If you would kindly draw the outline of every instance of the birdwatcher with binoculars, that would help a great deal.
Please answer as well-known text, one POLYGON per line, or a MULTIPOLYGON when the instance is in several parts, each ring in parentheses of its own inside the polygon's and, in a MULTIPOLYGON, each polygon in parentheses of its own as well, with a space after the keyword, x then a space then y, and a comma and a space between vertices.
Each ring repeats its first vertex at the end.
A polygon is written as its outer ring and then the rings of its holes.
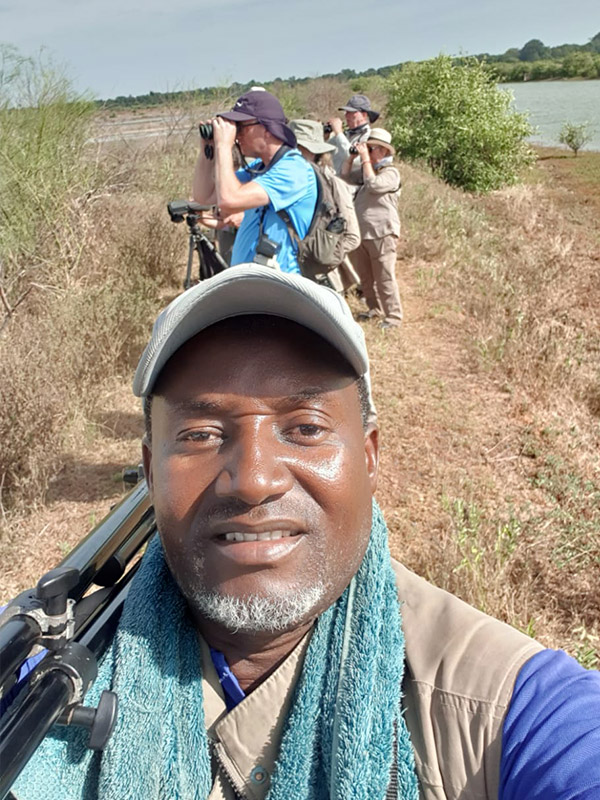
POLYGON ((296 148, 296 137, 288 126, 284 111, 276 97, 263 89, 253 88, 238 99, 231 111, 217 114, 213 121, 200 123, 199 130, 202 144, 196 165, 193 182, 193 198, 198 203, 216 206, 220 226, 236 222, 236 215, 243 214, 232 252, 231 265, 253 262, 292 273, 300 273, 297 257, 297 240, 304 239, 313 218, 317 199, 317 184, 313 170, 296 148), (237 171, 234 166, 233 147, 239 148, 243 166, 237 171), (290 225, 296 236, 290 236, 290 225))
POLYGON ((359 142, 366 142, 370 135, 371 125, 379 118, 380 113, 372 109, 369 97, 358 94, 351 97, 346 105, 337 109, 345 112, 346 129, 344 130, 342 120, 335 116, 331 118, 323 126, 325 135, 329 134, 328 143, 334 146, 335 150, 332 154, 333 165, 336 173, 340 174, 344 162, 352 152, 352 148, 359 142))

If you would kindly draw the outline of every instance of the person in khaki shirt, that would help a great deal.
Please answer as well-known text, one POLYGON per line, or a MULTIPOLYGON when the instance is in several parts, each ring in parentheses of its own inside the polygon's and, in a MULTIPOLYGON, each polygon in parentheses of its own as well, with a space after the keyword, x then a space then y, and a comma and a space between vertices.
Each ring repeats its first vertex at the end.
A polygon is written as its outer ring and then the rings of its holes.
POLYGON ((360 227, 361 244, 351 255, 351 261, 359 276, 368 311, 360 314, 359 319, 382 318, 381 327, 386 328, 401 325, 403 313, 395 271, 397 246, 400 229, 400 223, 397 206, 401 188, 400 174, 392 162, 395 151, 388 131, 380 128, 373 128, 366 143, 357 143, 342 167, 341 177, 349 183, 358 187, 354 198, 355 208, 360 227), (354 164, 357 157, 361 160, 358 167, 354 164))
MULTIPOLYGON (((322 124, 318 122, 306 119, 290 120, 289 126, 296 135, 298 149, 309 162, 317 165, 331 180, 335 182, 340 203, 339 210, 345 222, 345 236, 346 252, 350 253, 360 245, 360 230, 350 189, 346 182, 337 177, 331 165, 331 153, 335 150, 334 146, 324 141, 322 124)), ((359 279, 347 255, 339 266, 327 273, 327 281, 337 292, 343 292, 360 283, 359 279)))
POLYGON ((102 754, 88 751, 80 729, 62 728, 47 737, 13 788, 16 800, 417 800, 593 799, 600 788, 600 681, 573 662, 436 588, 390 559, 384 518, 373 499, 378 479, 379 435, 370 387, 368 357, 362 331, 341 296, 304 278, 249 264, 229 269, 181 294, 159 317, 134 377, 134 393, 144 399, 146 425, 142 457, 159 533, 149 545, 131 586, 116 634, 85 701, 94 706, 102 690, 110 688, 120 696, 118 725, 102 754))

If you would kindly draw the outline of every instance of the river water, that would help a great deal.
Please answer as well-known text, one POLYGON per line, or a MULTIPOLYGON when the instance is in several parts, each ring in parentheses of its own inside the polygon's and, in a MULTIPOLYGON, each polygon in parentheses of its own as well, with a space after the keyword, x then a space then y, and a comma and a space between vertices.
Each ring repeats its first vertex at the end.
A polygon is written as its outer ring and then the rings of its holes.
POLYGON ((517 110, 529 112, 531 124, 537 129, 530 141, 540 144, 555 146, 559 145, 559 131, 566 121, 576 123, 588 123, 592 138, 585 149, 600 150, 600 80, 579 80, 577 81, 552 81, 500 84, 501 88, 510 90, 514 96, 514 105, 517 110))

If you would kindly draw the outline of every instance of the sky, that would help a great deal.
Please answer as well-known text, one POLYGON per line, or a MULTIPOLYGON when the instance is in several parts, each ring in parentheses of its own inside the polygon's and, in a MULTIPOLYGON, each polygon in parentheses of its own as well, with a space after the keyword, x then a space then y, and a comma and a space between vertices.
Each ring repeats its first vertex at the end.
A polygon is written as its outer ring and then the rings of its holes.
POLYGON ((168 91, 252 81, 257 83, 280 77, 311 77, 348 68, 360 71, 410 60, 423 60, 441 53, 501 53, 536 37, 550 46, 566 43, 585 43, 600 30, 600 6, 598 0, 494 0, 381 0, 365 3, 357 0, 282 2, 275 0, 162 0, 0 0, 0 43, 14 45, 24 56, 35 55, 43 47, 58 65, 62 65, 78 90, 90 92, 99 100, 122 95, 168 91))

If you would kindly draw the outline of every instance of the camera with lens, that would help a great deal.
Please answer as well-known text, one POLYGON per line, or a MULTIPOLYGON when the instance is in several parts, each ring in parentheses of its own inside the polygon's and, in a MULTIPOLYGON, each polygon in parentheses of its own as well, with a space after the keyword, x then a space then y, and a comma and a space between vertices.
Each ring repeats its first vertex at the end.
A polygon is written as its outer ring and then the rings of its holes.
POLYGON ((200 123, 199 126, 199 130, 200 136, 203 140, 208 141, 212 140, 214 137, 214 129, 212 123, 200 123))
POLYGON ((326 135, 331 134, 333 131, 332 125, 329 123, 323 123, 323 134, 326 135))
POLYGON ((357 155, 358 154, 358 150, 355 145, 351 145, 349 149, 349 153, 353 155, 357 155))
POLYGON ((266 236, 263 232, 260 236, 257 247, 255 256, 253 260, 254 263, 276 269, 279 269, 279 264, 277 260, 278 244, 266 236))
POLYGON ((176 200, 168 203, 167 208, 171 221, 177 223, 182 222, 187 215, 197 215, 201 212, 210 210, 212 206, 201 205, 197 203, 184 200, 176 200))

